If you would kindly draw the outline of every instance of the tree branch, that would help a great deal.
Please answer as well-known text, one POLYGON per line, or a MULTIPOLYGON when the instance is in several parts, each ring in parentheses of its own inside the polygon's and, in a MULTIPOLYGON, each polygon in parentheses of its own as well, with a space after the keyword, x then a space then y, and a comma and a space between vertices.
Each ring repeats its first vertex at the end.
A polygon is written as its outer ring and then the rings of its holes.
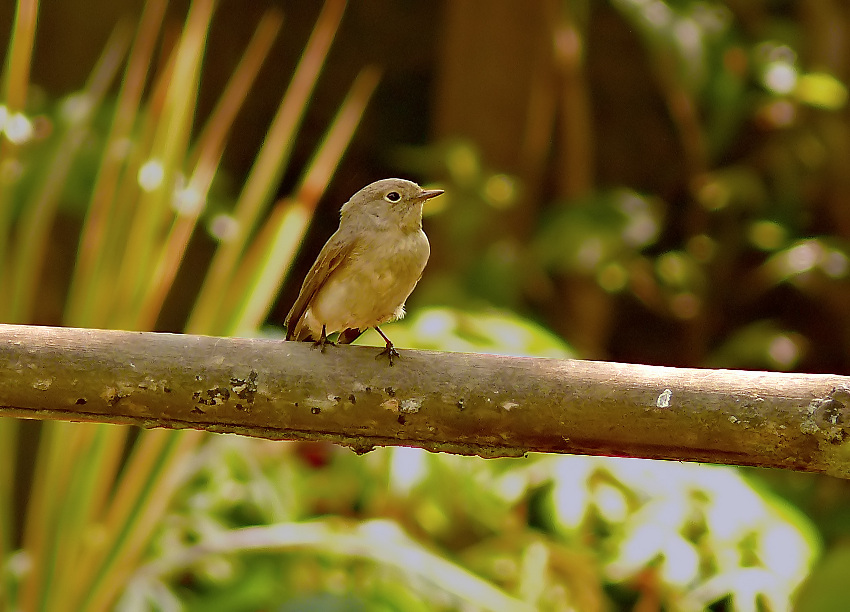
POLYGON ((0 325, 0 416, 132 424, 144 427, 190 428, 275 439, 331 441, 364 453, 375 446, 400 445, 485 457, 518 456, 531 451, 638 457, 776 467, 850 477, 850 376, 671 368, 613 363, 403 350, 394 367, 373 358, 378 349, 370 347, 328 346, 324 354, 307 343, 100 330, 0 325))

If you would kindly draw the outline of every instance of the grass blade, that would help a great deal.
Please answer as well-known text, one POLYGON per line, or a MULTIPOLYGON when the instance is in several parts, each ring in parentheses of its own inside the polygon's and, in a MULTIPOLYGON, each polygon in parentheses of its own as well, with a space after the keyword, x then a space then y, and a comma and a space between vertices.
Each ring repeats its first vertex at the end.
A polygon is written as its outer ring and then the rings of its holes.
POLYGON ((310 163, 293 200, 285 200, 276 205, 271 217, 249 250, 235 279, 250 279, 248 286, 231 291, 230 295, 241 296, 243 301, 229 318, 229 325, 223 326, 226 334, 250 333, 258 329, 267 316, 286 276, 317 204, 324 192, 348 145, 380 78, 380 70, 369 66, 359 74, 317 151, 310 163))
POLYGON ((16 7, 16 11, 2 84, 2 94, 9 113, 25 110, 37 21, 38 7, 38 0, 19 0, 16 7))
POLYGON ((161 73, 155 82, 145 112, 139 113, 139 123, 132 137, 135 144, 124 165, 116 193, 109 230, 102 248, 101 265, 98 270, 93 290, 94 318, 103 326, 117 326, 121 324, 122 315, 115 313, 118 309, 115 282, 122 272, 121 267, 126 255, 127 245, 141 201, 141 192, 139 178, 142 166, 150 156, 157 124, 161 121, 166 95, 173 75, 177 49, 172 49, 161 73))
MULTIPOLYGON (((2 80, 2 97, 0 101, 9 116, 25 111, 29 82, 29 77, 34 45, 38 8, 38 0, 18 0, 2 80)), ((7 276, 12 210, 12 188, 0 188, 0 286, 6 287, 8 282, 7 276)), ((18 146, 0 134, 0 166, 6 167, 16 160, 18 152, 18 146)), ((8 303, 4 300, 0 302, 0 319, 4 320, 9 307, 8 303)))
POLYGON ((164 430, 143 431, 120 481, 114 498, 107 512, 104 523, 104 541, 109 545, 100 554, 91 556, 83 571, 86 578, 82 601, 76 610, 93 612, 108 609, 124 587, 126 580, 136 566, 174 491, 181 483, 184 474, 180 467, 205 437, 202 432, 194 431, 175 432, 164 430))
POLYGON ((197 99, 201 64, 215 4, 214 0, 195 0, 190 7, 185 26, 175 56, 174 72, 169 85, 161 120, 157 123, 152 148, 144 167, 151 168, 156 177, 147 182, 140 176, 141 197, 132 224, 118 276, 116 322, 118 328, 128 328, 136 318, 145 281, 149 278, 154 254, 164 238, 162 231, 172 222, 173 214, 171 205, 177 173, 183 168, 197 99))
POLYGON ((264 15, 241 60, 199 138, 195 150, 192 155, 194 168, 187 186, 182 190, 189 203, 187 210, 180 210, 162 249, 148 287, 136 326, 141 329, 149 329, 153 327, 167 294, 171 287, 201 213, 211 184, 218 169, 226 140, 236 116, 255 80, 261 66, 265 60, 280 29, 282 17, 278 11, 270 10, 264 15))
POLYGON ((188 333, 210 333, 215 331, 221 296, 231 281, 239 260, 263 210, 271 200, 280 178, 285 170, 297 131, 345 9, 344 0, 328 0, 324 6, 298 65, 289 87, 268 131, 264 144, 256 159, 237 202, 234 214, 238 234, 219 245, 187 325, 188 333))
POLYGON ((116 207, 116 194, 125 159, 120 153, 125 144, 131 141, 131 136, 141 105, 141 99, 149 71, 156 41, 161 26, 166 4, 166 0, 148 0, 145 4, 130 54, 117 102, 116 109, 104 149, 90 203, 82 231, 64 319, 64 324, 78 326, 92 326, 105 324, 95 313, 95 298, 99 293, 94 290, 106 253, 104 246, 112 228, 116 207))
POLYGON ((65 500, 55 543, 56 566, 61 569, 55 575, 54 585, 49 594, 46 608, 50 610, 75 610, 76 604, 71 595, 79 589, 80 585, 75 568, 78 559, 86 558, 92 549, 100 544, 98 520, 102 513, 104 505, 115 484, 115 479, 121 465, 127 435, 130 429, 122 426, 106 425, 78 424, 74 433, 85 434, 85 445, 78 445, 73 461, 75 467, 69 492, 65 500))
POLYGON ((62 501, 67 490, 69 475, 73 427, 72 423, 50 422, 43 425, 35 463, 34 477, 31 489, 24 528, 23 547, 29 558, 31 567, 20 589, 20 609, 30 611, 45 610, 46 595, 49 591, 55 567, 54 545, 58 520, 62 509, 62 501))
MULTIPOLYGON (((14 546, 13 534, 16 527, 13 520, 15 503, 14 484, 14 478, 17 463, 16 456, 19 426, 19 421, 12 419, 0 419, 0 568, 4 567, 14 546)), ((10 602, 12 587, 8 572, 0 570, 0 611, 11 606, 10 602)))
POLYGON ((23 208, 14 251, 12 289, 10 296, 10 311, 5 321, 12 323, 25 323, 30 321, 32 306, 41 282, 41 274, 49 247, 50 233, 55 217, 55 212, 74 159, 88 132, 96 110, 100 105, 107 90, 113 81, 124 58, 129 41, 129 24, 123 21, 113 32, 83 92, 73 101, 75 117, 68 118, 69 124, 57 145, 51 161, 47 165, 41 185, 23 208))

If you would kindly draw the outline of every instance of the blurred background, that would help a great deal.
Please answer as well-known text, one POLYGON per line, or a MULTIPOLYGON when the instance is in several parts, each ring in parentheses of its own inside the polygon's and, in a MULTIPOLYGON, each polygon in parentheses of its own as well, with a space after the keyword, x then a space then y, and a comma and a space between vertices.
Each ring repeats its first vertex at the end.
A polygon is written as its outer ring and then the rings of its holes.
MULTIPOLYGON (((433 256, 403 320, 384 329, 399 347, 609 360, 662 365, 846 373, 850 364, 850 119, 850 5, 839 0, 595 0, 327 3, 192 1, 21 0, 0 4, 0 287, 0 321, 10 322, 281 338, 283 320, 311 263, 338 222, 338 209, 360 186, 395 175, 447 190, 424 211, 433 256)), ((346 610, 845 610, 850 593, 850 486, 842 480, 808 474, 626 459, 547 456, 487 461, 395 447, 360 456, 334 446, 93 425, 20 422, 0 419, 0 610, 346 610)), ((368 333, 359 342, 382 344, 368 333)))

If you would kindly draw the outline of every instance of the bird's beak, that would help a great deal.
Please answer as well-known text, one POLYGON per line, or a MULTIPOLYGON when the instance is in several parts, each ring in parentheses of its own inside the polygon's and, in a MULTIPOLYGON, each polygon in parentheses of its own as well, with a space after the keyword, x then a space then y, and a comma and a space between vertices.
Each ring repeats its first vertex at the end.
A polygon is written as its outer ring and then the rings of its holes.
POLYGON ((423 200, 427 200, 438 196, 444 193, 444 190, 439 189, 427 190, 422 189, 417 199, 423 200))

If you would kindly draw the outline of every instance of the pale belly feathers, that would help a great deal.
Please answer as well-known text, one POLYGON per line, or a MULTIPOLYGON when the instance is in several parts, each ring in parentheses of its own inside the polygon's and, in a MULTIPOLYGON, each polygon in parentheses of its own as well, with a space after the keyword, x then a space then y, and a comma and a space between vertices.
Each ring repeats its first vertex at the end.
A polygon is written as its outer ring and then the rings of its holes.
POLYGON ((386 241, 378 247, 366 245, 362 251, 353 253, 333 273, 313 299, 304 316, 304 321, 315 337, 319 336, 324 325, 328 334, 350 328, 362 330, 404 317, 404 304, 419 280, 426 264, 430 250, 427 238, 422 231, 386 241), (383 257, 374 257, 375 250, 387 251, 383 257), (364 257, 362 252, 371 252, 370 257, 364 257), (393 244, 394 248, 388 250, 387 243, 393 244))

